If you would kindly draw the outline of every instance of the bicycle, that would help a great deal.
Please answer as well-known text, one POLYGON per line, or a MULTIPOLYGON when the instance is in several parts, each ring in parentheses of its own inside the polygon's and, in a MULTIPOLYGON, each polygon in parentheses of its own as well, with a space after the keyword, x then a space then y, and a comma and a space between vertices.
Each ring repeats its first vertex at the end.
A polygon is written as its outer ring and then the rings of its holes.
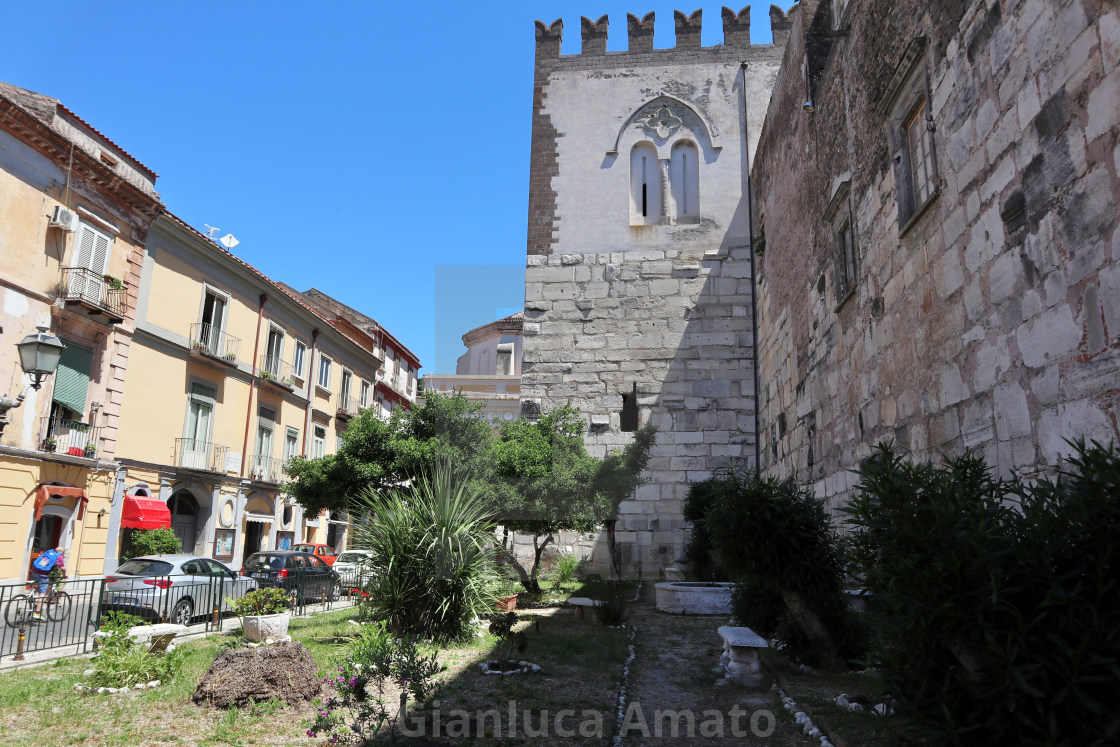
MULTIPOLYGON (((34 614, 36 606, 36 597, 34 593, 24 593, 10 599, 5 607, 4 615, 5 623, 10 627, 16 628, 35 621, 34 614)), ((51 584, 42 601, 42 608, 44 618, 53 622, 60 622, 67 619, 71 611, 72 601, 68 593, 51 584)), ((25 587, 29 591, 35 587, 34 583, 28 583, 25 587)))

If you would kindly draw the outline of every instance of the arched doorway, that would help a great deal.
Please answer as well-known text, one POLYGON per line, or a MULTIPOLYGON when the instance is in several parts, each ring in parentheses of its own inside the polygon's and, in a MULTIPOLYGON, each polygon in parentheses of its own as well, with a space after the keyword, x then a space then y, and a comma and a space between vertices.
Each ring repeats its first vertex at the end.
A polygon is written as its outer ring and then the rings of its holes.
POLYGON ((197 536, 197 531, 199 508, 198 503, 189 490, 180 490, 172 495, 167 504, 171 515, 172 529, 181 542, 183 551, 189 553, 194 553, 197 536))
MULTIPOLYGON (((33 514, 27 548, 27 578, 30 578, 31 565, 43 551, 57 547, 61 547, 67 562, 70 562, 69 551, 73 537, 75 513, 81 504, 77 498, 59 493, 55 494, 49 491, 45 501, 37 501, 33 514)), ((53 481, 42 485, 37 493, 52 486, 72 490, 73 486, 61 481, 53 481)))

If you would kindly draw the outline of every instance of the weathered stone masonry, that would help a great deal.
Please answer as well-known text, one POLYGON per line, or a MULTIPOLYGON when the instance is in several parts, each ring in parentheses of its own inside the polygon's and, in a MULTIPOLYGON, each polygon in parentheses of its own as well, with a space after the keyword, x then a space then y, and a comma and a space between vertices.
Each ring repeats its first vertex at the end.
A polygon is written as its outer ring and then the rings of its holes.
POLYGON ((974 449, 1003 472, 1050 472, 1067 450, 1063 437, 1117 439, 1120 375, 1120 18, 1116 3, 1093 0, 988 0, 981 2, 910 0, 849 0, 840 18, 833 17, 834 3, 809 0, 796 15, 752 171, 756 231, 765 231, 765 253, 757 265, 762 465, 771 474, 807 479, 832 507, 842 502, 856 478, 848 473, 878 440, 890 439, 922 459, 974 449), (936 194, 918 215, 899 221, 900 179, 892 86, 910 66, 917 91, 928 96, 936 194), (838 271, 837 204, 853 218, 857 271, 850 297, 838 271))
MULTIPOLYGON (((687 532, 680 505, 689 483, 731 459, 754 463, 755 403, 749 206, 746 187, 750 150, 757 139, 778 68, 782 47, 749 45, 749 13, 723 10, 725 45, 700 47, 700 14, 676 13, 677 47, 652 49, 653 15, 628 18, 630 51, 606 53, 607 18, 582 20, 583 54, 560 56, 561 22, 537 25, 522 387, 523 412, 529 415, 571 402, 587 417, 589 451, 599 455, 631 441, 620 419, 624 397, 636 394, 641 423, 654 422, 660 430, 647 485, 621 507, 618 540, 625 571, 653 574, 679 560, 687 532), (652 201, 648 224, 632 225, 632 151, 641 142, 656 150, 662 193, 681 197, 670 173, 670 151, 680 138, 690 142, 698 154, 699 208, 682 207, 697 196, 652 201)), ((774 9, 775 34, 781 39, 789 19, 774 9)), ((599 540, 590 560, 601 568, 604 546, 599 540)))

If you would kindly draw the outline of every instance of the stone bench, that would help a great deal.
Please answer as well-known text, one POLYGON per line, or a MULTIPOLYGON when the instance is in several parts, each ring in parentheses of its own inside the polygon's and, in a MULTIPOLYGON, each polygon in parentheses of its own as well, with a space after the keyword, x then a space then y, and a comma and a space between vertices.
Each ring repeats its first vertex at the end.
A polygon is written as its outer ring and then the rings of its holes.
POLYGON ((575 607, 574 613, 575 619, 583 619, 585 616, 585 609, 589 607, 593 608, 603 606, 604 602, 581 597, 575 597, 567 599, 567 603, 575 607))
POLYGON ((722 626, 717 630, 724 642, 724 646, 721 661, 729 679, 747 687, 760 687, 763 683, 759 651, 769 647, 766 640, 747 627, 722 626))

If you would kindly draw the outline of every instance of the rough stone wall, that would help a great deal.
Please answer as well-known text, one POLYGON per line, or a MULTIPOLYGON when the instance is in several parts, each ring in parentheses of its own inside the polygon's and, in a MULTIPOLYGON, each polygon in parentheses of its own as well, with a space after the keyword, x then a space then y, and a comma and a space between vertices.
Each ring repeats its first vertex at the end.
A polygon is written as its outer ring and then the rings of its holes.
MULTIPOLYGON (((646 484, 621 509, 617 539, 624 572, 651 575, 681 559, 687 530, 680 508, 690 481, 701 479, 732 458, 753 464, 755 417, 750 234, 746 180, 749 152, 759 132, 782 49, 749 45, 745 17, 724 14, 726 45, 702 49, 699 44, 700 13, 677 17, 678 45, 673 49, 651 49, 652 16, 629 19, 631 51, 605 53, 606 19, 584 22, 584 52, 578 55, 559 56, 560 24, 538 25, 533 127, 521 406, 528 415, 572 402, 588 419, 588 450, 599 457, 632 441, 631 434, 620 430, 624 396, 636 393, 641 424, 654 422, 660 430, 646 484), (647 138, 667 149, 669 142, 642 129, 644 117, 666 105, 700 149, 698 218, 665 220, 659 225, 630 226, 630 153, 634 143, 647 138)), ((591 560, 591 570, 602 571, 606 557, 602 535, 560 539, 591 560)))
POLYGON ((1120 146, 1120 14, 1115 3, 1095 0, 988 0, 970 3, 923 0, 850 0, 839 23, 843 35, 813 33, 833 24, 829 3, 804 3, 794 26, 752 171, 756 229, 766 231, 765 253, 758 263, 759 360, 762 466, 772 474, 809 480, 819 497, 835 508, 856 480, 849 470, 880 440, 891 439, 921 460, 973 449, 1006 474, 1015 469, 1029 475, 1049 471, 1068 450, 1063 437, 1116 439, 1120 391, 1120 146), (919 216, 899 227, 890 131, 883 96, 912 39, 926 37, 918 63, 930 96, 938 194, 919 216), (858 264, 854 294, 839 293, 836 239, 825 215, 837 186, 848 179, 858 264))

